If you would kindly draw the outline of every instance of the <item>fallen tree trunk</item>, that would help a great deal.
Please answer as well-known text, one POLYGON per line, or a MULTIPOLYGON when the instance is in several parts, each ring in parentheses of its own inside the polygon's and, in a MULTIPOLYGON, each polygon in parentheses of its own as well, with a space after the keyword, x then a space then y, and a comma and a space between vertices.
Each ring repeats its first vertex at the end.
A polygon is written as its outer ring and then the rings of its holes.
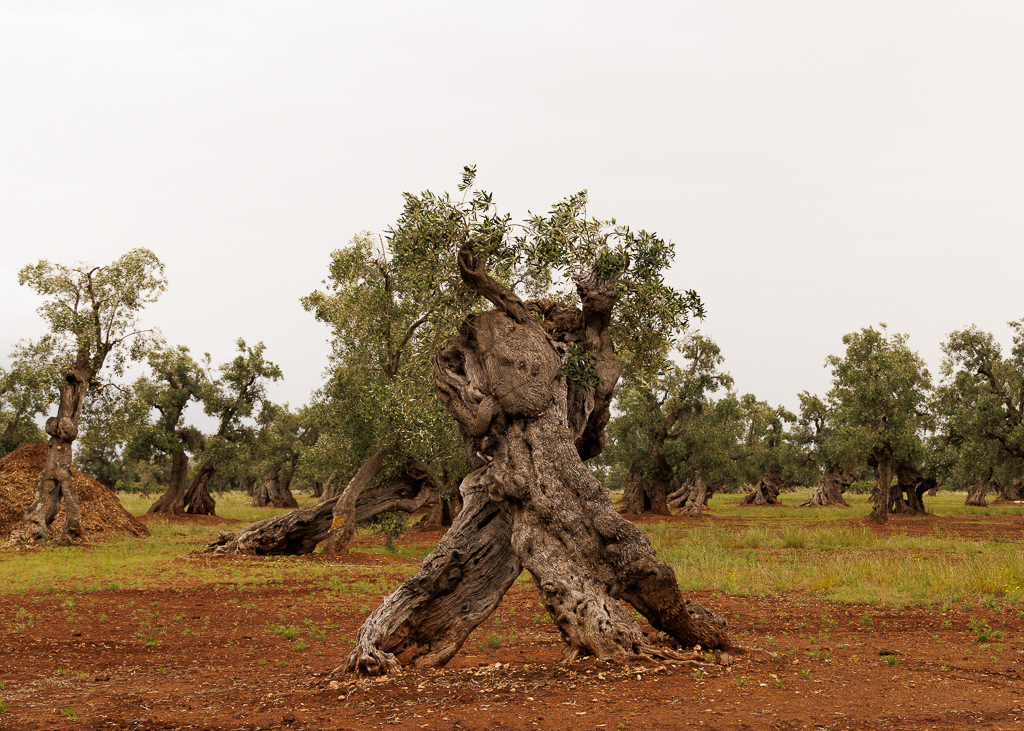
MULTIPOLYGON (((222 532, 217 539, 198 553, 209 555, 221 555, 235 553, 258 555, 300 555, 312 553, 316 546, 328 538, 338 513, 336 506, 341 499, 340 495, 279 516, 258 521, 236 533, 222 532)), ((423 505, 429 495, 424 491, 420 497, 411 494, 411 489, 404 491, 383 485, 370 488, 361 494, 353 492, 357 497, 355 509, 346 511, 358 522, 372 518, 381 512, 392 510, 405 510, 413 512, 423 505), (383 498, 377 491, 379 487, 387 493, 383 498)), ((376 461, 371 459, 364 467, 367 471, 375 469, 376 461)), ((365 484, 361 478, 353 477, 349 484, 365 484)))
POLYGON ((312 553, 317 545, 325 538, 330 528, 333 505, 333 501, 326 501, 293 511, 286 514, 258 521, 235 533, 220 532, 218 539, 198 552, 203 555, 245 554, 252 555, 302 555, 312 553))

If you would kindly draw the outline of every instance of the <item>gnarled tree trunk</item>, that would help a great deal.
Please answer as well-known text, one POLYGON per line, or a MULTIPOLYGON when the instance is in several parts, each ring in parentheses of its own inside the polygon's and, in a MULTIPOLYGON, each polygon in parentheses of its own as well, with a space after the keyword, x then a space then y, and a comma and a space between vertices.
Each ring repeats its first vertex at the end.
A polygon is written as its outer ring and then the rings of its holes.
POLYGON ((987 507, 986 497, 991 485, 991 471, 989 476, 969 486, 967 496, 965 500, 965 505, 970 506, 983 507, 987 507))
POLYGON ((781 505, 778 496, 785 486, 782 476, 781 467, 773 466, 767 470, 762 478, 744 498, 740 501, 740 505, 781 505))
POLYGON ((78 434, 78 424, 86 393, 93 373, 84 366, 85 357, 80 353, 74 368, 67 373, 61 386, 57 416, 46 419, 45 430, 49 437, 46 464, 36 480, 33 500, 23 517, 20 525, 10 536, 10 541, 33 541, 40 538, 64 538, 74 541, 81 537, 81 517, 77 494, 71 478, 72 456, 72 445, 78 434), (65 504, 65 523, 61 530, 54 531, 52 525, 62 498, 65 504))
POLYGON ((998 494, 997 502, 1019 502, 1024 501, 1024 484, 1018 479, 1008 485, 1001 483, 994 483, 998 494))
POLYGON ((635 470, 630 470, 625 479, 624 484, 622 512, 635 515, 644 514, 671 515, 668 502, 670 491, 670 478, 659 474, 652 479, 648 479, 635 470))
POLYGON ((492 612, 522 566, 528 569, 566 644, 566 661, 586 653, 601 658, 671 655, 673 650, 652 646, 621 602, 623 598, 679 644, 721 648, 729 643, 724 620, 683 599, 672 569, 656 558, 644 534, 617 514, 607 490, 590 472, 582 461, 601 452, 609 405, 618 370, 608 329, 615 300, 615 280, 599 281, 593 268, 576 279, 584 310, 571 309, 548 300, 524 303, 489 276, 469 245, 458 256, 464 282, 498 308, 466 319, 455 341, 435 359, 434 378, 439 398, 458 423, 474 471, 463 483, 464 508, 436 552, 424 562, 418 575, 401 586, 363 623, 355 649, 340 670, 379 674, 402 664, 441 665, 451 658, 469 632, 492 612), (568 383, 562 368, 572 358, 590 358, 598 384, 568 383), (490 560, 466 560, 483 537, 490 560), (458 605, 446 601, 453 593, 462 597, 458 605))
POLYGON ((330 554, 345 553, 355 533, 357 501, 364 490, 382 469, 387 459, 393 451, 393 446, 378 451, 365 462, 351 479, 343 492, 333 505, 332 522, 327 542, 324 547, 324 552, 330 554))
POLYGON ((297 508, 298 504, 291 492, 289 486, 290 480, 286 482, 280 479, 280 473, 283 466, 279 464, 274 466, 264 479, 260 486, 256 491, 252 504, 257 507, 270 506, 278 508, 297 508))
POLYGON ((896 464, 897 486, 893 491, 895 495, 891 497, 895 504, 894 512, 906 512, 916 514, 926 514, 922 496, 936 484, 935 479, 925 477, 913 464, 901 460, 896 464))
POLYGON ((170 478, 167 489, 147 510, 147 514, 159 513, 180 514, 185 512, 185 495, 187 488, 187 476, 189 461, 188 453, 182 450, 171 455, 172 465, 170 478))
POLYGON ((891 498, 891 485, 894 469, 892 451, 887 448, 880 448, 869 458, 869 464, 874 467, 876 478, 876 484, 871 496, 872 502, 872 508, 868 518, 876 522, 887 522, 889 518, 891 498))
POLYGON ((856 478, 853 474, 844 473, 838 466, 830 466, 824 471, 814 492, 809 499, 799 505, 802 507, 826 507, 835 506, 850 507, 843 497, 843 493, 855 482, 856 478))
POLYGON ((699 476, 686 482, 681 488, 669 496, 669 507, 681 509, 680 515, 695 517, 700 517, 710 498, 715 493, 715 486, 710 486, 699 476))
POLYGON ((207 460, 199 469, 186 490, 184 501, 186 506, 185 513, 190 514, 215 515, 215 501, 209 491, 209 482, 216 470, 216 464, 211 460, 207 460))

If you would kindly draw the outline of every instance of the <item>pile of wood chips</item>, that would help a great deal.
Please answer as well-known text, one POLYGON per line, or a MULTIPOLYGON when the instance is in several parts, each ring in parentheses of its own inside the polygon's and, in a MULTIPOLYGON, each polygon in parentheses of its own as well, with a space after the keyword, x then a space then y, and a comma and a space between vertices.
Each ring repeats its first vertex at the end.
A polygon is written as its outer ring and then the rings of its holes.
MULTIPOLYGON (((0 459, 0 544, 18 526, 25 511, 33 499, 36 480, 46 462, 47 444, 24 446, 0 459)), ((114 493, 95 480, 72 467, 72 481, 79 498, 83 539, 90 540, 115 533, 124 533, 137 537, 149 537, 149 530, 124 509, 114 493)), ((64 522, 63 500, 53 523, 54 530, 62 527, 64 522)))

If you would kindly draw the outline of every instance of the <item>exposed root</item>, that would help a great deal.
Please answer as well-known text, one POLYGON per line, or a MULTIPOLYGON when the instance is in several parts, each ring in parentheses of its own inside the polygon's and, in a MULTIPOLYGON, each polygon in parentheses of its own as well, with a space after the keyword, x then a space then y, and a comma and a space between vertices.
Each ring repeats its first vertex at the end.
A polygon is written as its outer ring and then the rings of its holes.
POLYGON ((344 663, 332 671, 330 675, 336 677, 348 674, 356 674, 362 676, 379 676, 401 673, 402 667, 395 655, 380 650, 371 644, 360 643, 347 657, 344 663))

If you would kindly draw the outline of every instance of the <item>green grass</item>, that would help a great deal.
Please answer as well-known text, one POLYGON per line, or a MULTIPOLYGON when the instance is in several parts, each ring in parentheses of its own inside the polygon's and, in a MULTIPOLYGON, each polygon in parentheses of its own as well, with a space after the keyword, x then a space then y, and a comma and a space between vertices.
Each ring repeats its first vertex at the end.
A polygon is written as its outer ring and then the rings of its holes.
MULTIPOLYGON (((777 508, 728 509, 722 504, 715 505, 717 517, 751 517, 747 520, 693 524, 669 522, 642 524, 659 556, 673 567, 684 590, 716 590, 735 595, 766 595, 787 592, 802 592, 830 600, 860 603, 910 604, 954 601, 1024 603, 1024 561, 1019 544, 1007 541, 972 540, 942 535, 941 528, 925 536, 894 535, 877 537, 869 528, 848 519, 868 511, 857 501, 851 508, 812 510, 777 508)), ((934 499, 939 506, 947 508, 949 500, 934 499)))
MULTIPOLYGON (((850 508, 794 508, 810 493, 807 489, 783 494, 784 508, 737 507, 742 495, 715 495, 706 519, 698 521, 667 521, 642 524, 659 556, 673 567, 684 591, 718 591, 733 595, 770 595, 794 592, 832 601, 867 604, 910 604, 977 603, 989 607, 1024 604, 1024 559, 1019 540, 994 535, 977 539, 956 538, 940 519, 924 524, 924 535, 910 536, 897 531, 877 535, 859 519, 870 512, 866 495, 846 495, 850 508)), ((283 511, 253 508, 243 493, 218 495, 218 514, 241 522, 219 526, 151 521, 151 539, 119 538, 91 543, 88 548, 45 546, 26 553, 0 553, 0 594, 61 593, 71 612, 75 595, 104 590, 177 587, 187 584, 212 585, 217 591, 242 592, 270 585, 295 582, 329 593, 360 595, 370 608, 416 570, 416 564, 400 563, 377 567, 377 577, 367 582, 365 568, 286 557, 249 558, 241 562, 182 557, 214 539, 220 530, 230 529, 283 511)), ((924 502, 931 513, 963 522, 994 525, 1022 515, 1021 507, 966 508, 962 493, 943 493, 924 502)), ((434 548, 407 535, 398 551, 419 560, 434 548)), ((7 630, 19 635, 30 630, 36 618, 25 610, 7 620, 7 630)), ((143 513, 152 501, 136 495, 120 495, 132 513, 143 513)), ((526 586, 531 580, 525 571, 516 583, 526 586)))

